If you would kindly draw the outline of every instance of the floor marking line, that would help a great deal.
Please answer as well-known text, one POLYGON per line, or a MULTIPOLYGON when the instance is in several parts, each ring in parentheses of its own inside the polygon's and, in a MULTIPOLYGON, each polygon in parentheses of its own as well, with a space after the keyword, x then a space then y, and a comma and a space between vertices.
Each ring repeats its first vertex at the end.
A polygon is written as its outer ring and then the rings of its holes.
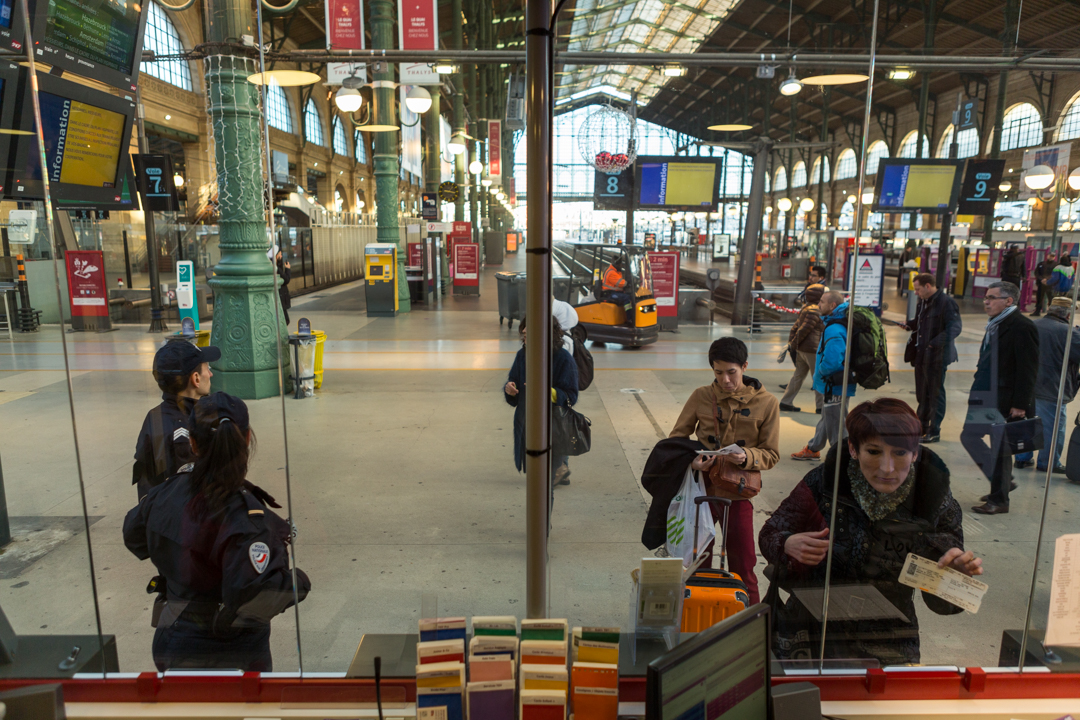
POLYGON ((654 428, 659 439, 662 440, 667 438, 667 436, 664 432, 651 412, 642 399, 640 394, 635 393, 634 397, 648 419, 654 428))

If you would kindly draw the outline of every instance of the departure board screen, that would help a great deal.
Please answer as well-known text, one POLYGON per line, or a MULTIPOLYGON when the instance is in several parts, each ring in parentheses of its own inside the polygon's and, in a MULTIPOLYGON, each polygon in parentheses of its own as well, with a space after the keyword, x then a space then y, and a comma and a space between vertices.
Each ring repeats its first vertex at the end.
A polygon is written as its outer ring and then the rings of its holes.
POLYGON ((65 51, 98 65, 112 69, 126 75, 132 75, 140 25, 141 5, 131 0, 49 0, 44 41, 58 50, 65 51))
POLYGON ((637 207, 640 209, 714 211, 718 198, 719 168, 717 161, 711 159, 650 157, 639 156, 636 161, 637 207))
POLYGON ((961 161, 918 159, 887 159, 880 162, 876 178, 875 201, 872 206, 873 211, 890 213, 905 212, 940 213, 945 212, 955 204, 961 177, 961 161))
POLYGON ((14 0, 0 0, 0 27, 7 29, 10 29, 12 24, 12 15, 14 0))

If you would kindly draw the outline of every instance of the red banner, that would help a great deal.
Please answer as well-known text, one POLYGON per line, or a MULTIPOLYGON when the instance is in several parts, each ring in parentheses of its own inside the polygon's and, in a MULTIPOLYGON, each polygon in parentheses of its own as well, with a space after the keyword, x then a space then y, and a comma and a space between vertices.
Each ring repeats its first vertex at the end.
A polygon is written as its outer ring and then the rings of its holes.
POLYGON ((652 288, 657 308, 658 317, 676 317, 678 313, 678 288, 679 282, 680 256, 679 252, 663 252, 648 252, 652 276, 652 288))
POLYGON ((451 235, 462 235, 467 237, 471 237, 472 231, 472 222, 467 222, 456 221, 452 223, 451 235))
POLYGON ((66 251, 65 256, 70 307, 72 316, 109 316, 109 311, 107 302, 108 294, 104 269, 103 253, 99 251, 66 251))
POLYGON ((437 21, 438 17, 437 0, 398 0, 399 22, 399 47, 403 50, 439 50, 437 21))
POLYGON ((501 120, 488 120, 488 164, 489 176, 494 185, 501 185, 501 120))
POLYGON ((458 242, 453 247, 454 269, 453 283, 458 286, 479 286, 479 244, 467 242, 458 242))
POLYGON ((326 12, 326 35, 328 48, 337 49, 364 49, 364 24, 361 0, 326 0, 325 6, 326 12))

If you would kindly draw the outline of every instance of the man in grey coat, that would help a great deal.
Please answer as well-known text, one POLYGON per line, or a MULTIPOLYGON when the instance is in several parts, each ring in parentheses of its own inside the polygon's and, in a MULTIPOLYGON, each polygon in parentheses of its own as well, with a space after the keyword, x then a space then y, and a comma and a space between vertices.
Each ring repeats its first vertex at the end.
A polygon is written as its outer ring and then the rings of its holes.
MULTIPOLYGON (((1056 407, 1062 366, 1066 350, 1071 299, 1067 297, 1057 297, 1052 300, 1045 316, 1034 323, 1039 335, 1039 370, 1034 392, 1036 413, 1042 421, 1044 444, 1043 449, 1039 450, 1037 470, 1045 472, 1049 464, 1048 460, 1055 416, 1059 416, 1057 439, 1053 463, 1053 473, 1065 474, 1065 466, 1060 462, 1065 439, 1066 417, 1066 404, 1074 399, 1080 386, 1080 329, 1075 329, 1069 346, 1069 359, 1066 373, 1060 410, 1056 407)), ((1033 465, 1033 452, 1015 455, 1015 467, 1020 469, 1033 465)))

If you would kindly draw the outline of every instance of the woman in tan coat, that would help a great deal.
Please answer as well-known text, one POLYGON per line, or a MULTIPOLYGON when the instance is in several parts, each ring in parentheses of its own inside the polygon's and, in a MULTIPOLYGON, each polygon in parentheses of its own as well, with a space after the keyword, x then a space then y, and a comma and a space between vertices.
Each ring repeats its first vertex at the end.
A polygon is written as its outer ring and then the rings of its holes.
MULTIPOLYGON (((743 449, 727 458, 750 470, 766 471, 775 466, 779 458, 779 403, 775 396, 765 390, 759 380, 744 375, 748 365, 748 351, 744 342, 732 337, 724 337, 712 343, 707 356, 715 377, 713 384, 697 388, 687 401, 669 437, 694 437, 712 450, 736 444, 743 449)), ((727 545, 730 570, 740 575, 747 587, 752 605, 759 601, 758 585, 754 569, 756 562, 755 536, 751 501, 709 486, 708 493, 733 499, 729 515, 727 545)), ((692 468, 706 475, 716 458, 699 456, 692 464, 692 468)))

